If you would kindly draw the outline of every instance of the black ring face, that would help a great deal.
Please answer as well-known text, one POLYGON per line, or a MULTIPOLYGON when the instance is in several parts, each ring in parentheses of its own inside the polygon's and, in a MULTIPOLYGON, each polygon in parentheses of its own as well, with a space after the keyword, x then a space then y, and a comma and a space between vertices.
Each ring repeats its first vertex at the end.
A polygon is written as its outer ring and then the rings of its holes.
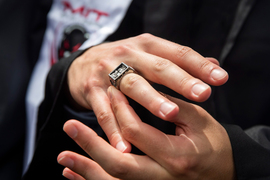
POLYGON ((119 66, 114 69, 109 75, 111 84, 117 88, 119 89, 119 83, 121 82, 119 82, 125 73, 130 71, 134 72, 134 69, 122 62, 119 66))

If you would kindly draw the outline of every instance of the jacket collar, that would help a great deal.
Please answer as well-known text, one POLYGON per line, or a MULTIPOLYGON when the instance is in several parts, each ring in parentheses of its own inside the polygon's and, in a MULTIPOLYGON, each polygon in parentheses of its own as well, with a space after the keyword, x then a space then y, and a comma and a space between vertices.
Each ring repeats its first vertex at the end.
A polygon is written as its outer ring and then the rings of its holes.
POLYGON ((224 65, 223 64, 226 58, 230 52, 235 43, 236 38, 238 35, 242 27, 250 12, 256 1, 257 0, 240 0, 235 17, 230 31, 228 35, 224 46, 221 52, 221 55, 219 59, 220 61, 220 65, 224 65))

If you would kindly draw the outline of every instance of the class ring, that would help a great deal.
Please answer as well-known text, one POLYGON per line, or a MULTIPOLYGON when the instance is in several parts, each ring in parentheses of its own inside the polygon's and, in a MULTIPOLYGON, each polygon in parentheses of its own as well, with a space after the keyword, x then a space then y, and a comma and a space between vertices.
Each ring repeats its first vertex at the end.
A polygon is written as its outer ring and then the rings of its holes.
POLYGON ((126 75, 130 73, 135 73, 135 70, 131 67, 122 62, 122 63, 115 68, 110 74, 109 72, 109 76, 111 84, 119 90, 120 90, 120 83, 122 78, 126 75))

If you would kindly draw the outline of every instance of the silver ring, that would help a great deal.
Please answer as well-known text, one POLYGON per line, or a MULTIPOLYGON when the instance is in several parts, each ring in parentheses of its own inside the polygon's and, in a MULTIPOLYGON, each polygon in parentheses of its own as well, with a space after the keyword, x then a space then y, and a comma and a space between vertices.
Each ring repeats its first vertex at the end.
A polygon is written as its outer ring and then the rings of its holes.
POLYGON ((113 70, 109 75, 110 80, 111 84, 119 90, 120 86, 121 79, 126 75, 130 73, 135 73, 135 70, 131 67, 122 62, 122 63, 113 70))

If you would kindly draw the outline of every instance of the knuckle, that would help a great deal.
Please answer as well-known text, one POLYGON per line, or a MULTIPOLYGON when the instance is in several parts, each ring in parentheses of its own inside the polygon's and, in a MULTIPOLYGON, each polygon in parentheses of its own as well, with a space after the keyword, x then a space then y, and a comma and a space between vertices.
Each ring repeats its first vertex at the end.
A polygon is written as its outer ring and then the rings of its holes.
POLYGON ((139 40, 141 41, 145 41, 153 38, 156 37, 149 33, 144 33, 142 34, 141 34, 135 37, 139 40))
POLYGON ((102 60, 101 58, 97 64, 97 67, 98 71, 103 72, 105 72, 111 63, 111 62, 110 58, 102 58, 102 60))
POLYGON ((92 173, 86 169, 84 170, 82 171, 84 172, 81 172, 82 177, 86 177, 84 178, 89 179, 92 177, 92 173))
POLYGON ((87 80, 89 81, 84 81, 83 84, 83 94, 88 94, 91 90, 91 85, 89 85, 93 82, 91 81, 87 80))
POLYGON ((91 89, 94 87, 100 86, 100 82, 101 83, 98 79, 93 77, 94 78, 90 78, 83 82, 83 94, 89 94, 91 93, 91 89))
POLYGON ((140 42, 139 43, 146 52, 148 49, 151 49, 151 43, 153 42, 154 38, 157 38, 153 35, 148 33, 142 33, 144 34, 139 35, 135 37, 134 37, 136 42, 140 42))
POLYGON ((203 61, 199 64, 199 68, 202 72, 204 70, 208 70, 212 69, 212 63, 209 61, 203 61))
POLYGON ((96 114, 99 123, 101 126, 110 122, 111 118, 111 114, 107 111, 102 111, 98 113, 97 112, 97 116, 96 114))
POLYGON ((180 89, 182 89, 187 86, 188 82, 189 84, 190 78, 188 77, 182 77, 184 78, 180 79, 179 84, 180 89))
POLYGON ((177 177, 181 176, 185 176, 189 174, 192 170, 194 166, 192 162, 187 158, 183 158, 179 159, 178 160, 174 158, 170 158, 167 162, 167 165, 170 172, 173 176, 177 177))
POLYGON ((106 59, 104 58, 95 64, 95 70, 93 70, 93 68, 89 70, 89 74, 87 74, 87 78, 82 82, 83 92, 85 94, 90 93, 93 88, 98 87, 102 87, 104 83, 105 82, 101 80, 100 75, 102 73, 107 73, 107 69, 108 69, 110 63, 109 59, 106 59), (98 72, 100 73, 95 73, 98 72))
POLYGON ((180 59, 187 55, 192 49, 192 48, 185 46, 178 46, 177 49, 176 53, 178 54, 176 54, 177 58, 179 58, 180 59))
POLYGON ((84 142, 80 142, 80 146, 84 149, 85 149, 86 152, 91 152, 92 147, 90 141, 82 141, 84 142))
POLYGON ((139 129, 135 124, 131 123, 129 124, 127 124, 121 127, 121 132, 123 136, 124 137, 126 138, 124 139, 130 140, 134 140, 138 134, 139 130, 139 129))
POLYGON ((124 107, 120 105, 122 104, 120 103, 118 103, 114 101, 114 103, 111 103, 113 111, 115 114, 116 115, 120 114, 118 113, 121 112, 121 109, 124 107))
POLYGON ((119 134, 122 134, 117 130, 113 130, 109 136, 108 137, 110 142, 117 142, 119 139, 119 134))
POLYGON ((128 163, 125 163, 125 161, 121 159, 117 158, 119 159, 115 160, 119 162, 117 162, 107 170, 110 172, 108 173, 115 177, 121 178, 122 177, 126 177, 126 176, 129 172, 128 167, 128 163))
POLYGON ((129 74, 123 77, 122 82, 120 85, 122 87, 119 89, 123 90, 124 89, 126 91, 131 91, 136 85, 140 80, 140 77, 139 76, 132 73, 133 74, 129 74))
POLYGON ((154 67, 154 71, 159 72, 163 71, 164 70, 170 65, 170 61, 169 60, 161 59, 157 58, 159 59, 155 59, 154 67))
POLYGON ((131 52, 132 46, 130 44, 126 43, 122 44, 120 44, 116 45, 113 49, 113 56, 123 56, 127 55, 131 52))

